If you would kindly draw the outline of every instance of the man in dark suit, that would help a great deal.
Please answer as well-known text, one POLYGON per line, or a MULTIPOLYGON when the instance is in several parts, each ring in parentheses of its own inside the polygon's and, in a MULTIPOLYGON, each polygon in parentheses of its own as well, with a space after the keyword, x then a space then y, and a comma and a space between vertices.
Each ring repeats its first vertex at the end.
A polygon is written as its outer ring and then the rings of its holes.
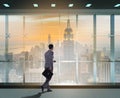
MULTIPOLYGON (((54 48, 53 44, 49 44, 48 48, 50 49, 44 53, 46 54, 44 55, 45 57, 45 66, 44 67, 46 71, 47 69, 49 73, 49 70, 52 74, 53 73, 53 62, 57 62, 53 60, 54 56, 53 48, 54 48)), ((52 75, 50 77, 46 77, 46 80, 41 87, 43 93, 44 91, 44 89, 47 88, 47 91, 52 91, 50 88, 49 83, 52 77, 52 75)))

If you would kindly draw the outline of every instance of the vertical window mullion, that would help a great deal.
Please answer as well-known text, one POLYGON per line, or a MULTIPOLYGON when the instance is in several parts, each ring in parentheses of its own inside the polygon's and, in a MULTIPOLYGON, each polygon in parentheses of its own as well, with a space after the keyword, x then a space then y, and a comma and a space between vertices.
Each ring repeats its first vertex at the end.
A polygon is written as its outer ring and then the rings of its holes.
POLYGON ((115 59, 114 55, 115 57, 114 52, 115 46, 114 41, 115 43, 114 34, 114 15, 111 15, 110 18, 110 31, 111 29, 110 36, 110 58, 111 62, 110 66, 111 64, 110 69, 111 73, 110 71, 110 75, 111 79, 110 77, 111 81, 111 82, 115 82, 115 64, 114 59, 115 61, 114 57, 115 59))
POLYGON ((93 55, 94 53, 93 58, 93 72, 94 82, 96 82, 97 74, 97 62, 96 49, 96 15, 94 13, 93 18, 93 55))

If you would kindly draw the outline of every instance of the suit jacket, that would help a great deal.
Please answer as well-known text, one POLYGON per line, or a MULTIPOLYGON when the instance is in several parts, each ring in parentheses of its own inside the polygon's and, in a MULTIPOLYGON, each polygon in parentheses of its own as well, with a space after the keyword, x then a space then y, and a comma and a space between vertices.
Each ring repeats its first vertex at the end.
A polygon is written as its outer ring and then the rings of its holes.
POLYGON ((54 52, 52 50, 48 50, 47 53, 46 51, 44 57, 45 55, 45 70, 47 68, 51 70, 52 72, 53 70, 53 56, 54 52))

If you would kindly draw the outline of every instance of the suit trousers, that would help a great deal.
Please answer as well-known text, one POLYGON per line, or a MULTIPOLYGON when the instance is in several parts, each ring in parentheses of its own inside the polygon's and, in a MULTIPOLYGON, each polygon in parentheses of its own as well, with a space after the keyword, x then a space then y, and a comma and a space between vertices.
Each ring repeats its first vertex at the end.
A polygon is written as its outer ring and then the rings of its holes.
POLYGON ((44 88, 50 89, 49 83, 52 77, 51 78, 47 78, 46 76, 46 79, 42 86, 44 88))

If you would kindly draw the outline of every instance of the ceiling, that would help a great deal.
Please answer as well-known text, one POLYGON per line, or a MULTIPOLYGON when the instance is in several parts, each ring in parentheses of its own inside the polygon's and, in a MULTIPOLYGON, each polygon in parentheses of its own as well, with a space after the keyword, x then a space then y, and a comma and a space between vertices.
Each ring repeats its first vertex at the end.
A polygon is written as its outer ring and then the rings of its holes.
POLYGON ((120 7, 115 8, 114 5, 115 7, 115 5, 120 3, 120 0, 0 0, 0 9, 116 9, 120 9, 120 7), (6 3, 10 5, 11 6, 7 8, 2 5, 5 3, 6 3), (35 8, 33 6, 34 2, 35 3, 39 4, 39 7, 35 8), (84 6, 89 3, 93 5, 92 6, 87 8, 84 6), (55 3, 56 5, 56 7, 52 8, 51 5, 51 3, 55 3), (68 4, 72 4, 70 3, 74 4, 74 6, 70 8, 68 6, 68 4))

